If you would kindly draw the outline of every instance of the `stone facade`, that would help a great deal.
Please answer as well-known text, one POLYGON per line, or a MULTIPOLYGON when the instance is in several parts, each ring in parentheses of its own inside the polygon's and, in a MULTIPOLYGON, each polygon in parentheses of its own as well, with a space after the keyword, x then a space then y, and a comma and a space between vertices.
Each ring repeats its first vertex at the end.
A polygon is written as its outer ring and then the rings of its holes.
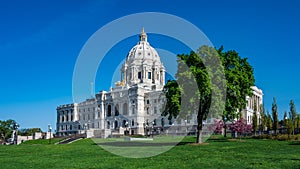
POLYGON ((78 104, 74 103, 75 104, 71 104, 61 105, 57 107, 57 124, 56 128, 57 132, 59 135, 63 135, 76 134, 78 131, 78 109, 78 104))
POLYGON ((246 107, 242 112, 242 117, 247 120, 248 125, 249 124, 252 124, 252 121, 254 110, 256 110, 258 122, 259 125, 261 122, 261 116, 260 112, 261 110, 261 106, 263 103, 263 94, 262 90, 255 86, 252 86, 251 88, 253 91, 253 96, 251 97, 247 96, 246 98, 247 102, 246 107))

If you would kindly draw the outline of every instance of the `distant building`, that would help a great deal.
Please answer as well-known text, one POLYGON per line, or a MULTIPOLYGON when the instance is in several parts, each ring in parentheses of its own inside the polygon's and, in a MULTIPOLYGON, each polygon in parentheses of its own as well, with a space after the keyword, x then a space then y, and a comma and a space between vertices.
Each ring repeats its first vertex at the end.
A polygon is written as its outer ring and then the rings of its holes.
POLYGON ((246 98, 247 102, 246 107, 242 112, 242 117, 247 120, 248 125, 249 124, 252 124, 252 120, 254 111, 256 109, 257 116, 258 122, 259 125, 261 122, 261 106, 263 103, 263 94, 262 90, 255 86, 252 86, 251 88, 253 91, 253 96, 251 97, 247 96, 246 98))

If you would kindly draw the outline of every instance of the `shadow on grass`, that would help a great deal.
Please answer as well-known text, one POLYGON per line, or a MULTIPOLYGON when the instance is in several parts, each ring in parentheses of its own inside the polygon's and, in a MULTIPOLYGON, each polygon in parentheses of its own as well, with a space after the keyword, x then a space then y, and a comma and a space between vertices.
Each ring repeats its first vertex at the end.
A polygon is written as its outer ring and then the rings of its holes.
POLYGON ((291 141, 293 142, 289 143, 289 145, 300 145, 300 141, 291 141))
POLYGON ((145 147, 145 146, 149 147, 154 146, 172 146, 177 144, 173 143, 156 143, 140 142, 108 142, 104 143, 97 143, 97 145, 109 146, 126 147, 145 147))
POLYGON ((209 138, 208 141, 215 142, 230 142, 230 140, 228 140, 232 138, 209 138))
POLYGON ((149 147, 154 146, 152 147, 157 146, 180 146, 193 143, 195 142, 186 141, 177 143, 171 142, 158 143, 142 142, 130 141, 132 142, 112 142, 96 143, 92 143, 92 145, 98 145, 109 146, 126 147, 142 147, 144 146, 149 147))

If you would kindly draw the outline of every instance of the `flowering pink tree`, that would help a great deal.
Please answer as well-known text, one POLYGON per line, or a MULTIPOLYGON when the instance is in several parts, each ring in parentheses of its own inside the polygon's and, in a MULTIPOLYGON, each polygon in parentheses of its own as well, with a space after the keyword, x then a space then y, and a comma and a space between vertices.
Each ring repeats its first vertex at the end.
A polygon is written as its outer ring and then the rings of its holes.
POLYGON ((210 128, 210 130, 214 131, 214 133, 221 134, 222 134, 222 129, 223 131, 224 124, 223 120, 216 120, 215 118, 214 123, 210 128))
POLYGON ((244 119, 242 118, 238 120, 233 122, 231 126, 230 127, 232 131, 233 132, 237 132, 240 136, 246 134, 251 133, 252 129, 252 125, 247 124, 247 121, 244 119))

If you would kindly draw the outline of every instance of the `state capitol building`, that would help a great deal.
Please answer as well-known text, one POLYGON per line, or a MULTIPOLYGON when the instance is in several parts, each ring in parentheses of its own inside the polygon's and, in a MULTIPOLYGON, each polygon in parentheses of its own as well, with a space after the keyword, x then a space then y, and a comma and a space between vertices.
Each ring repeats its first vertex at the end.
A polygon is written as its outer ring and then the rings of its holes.
MULTIPOLYGON (((166 132, 170 126, 179 126, 173 132, 179 133, 189 130, 193 131, 197 122, 195 116, 185 120, 168 120, 168 118, 161 115, 165 100, 164 96, 162 92, 165 82, 165 68, 157 52, 149 43, 146 34, 143 29, 139 36, 139 41, 128 53, 126 59, 121 68, 121 81, 117 82, 114 88, 111 88, 110 91, 101 91, 96 94, 94 98, 91 98, 79 103, 61 105, 57 107, 57 115, 56 132, 58 136, 62 136, 85 133, 87 137, 97 137, 106 138, 115 135, 134 134, 147 135, 154 132, 158 134, 162 132, 166 132), (179 128, 183 125, 185 129, 179 128)), ((262 104, 263 95, 262 91, 255 86, 252 86, 253 96, 245 98, 248 100, 246 108, 242 111, 242 115, 247 121, 247 123, 252 123, 253 110, 254 102, 262 104)), ((258 111, 258 118, 260 116, 258 111)))

